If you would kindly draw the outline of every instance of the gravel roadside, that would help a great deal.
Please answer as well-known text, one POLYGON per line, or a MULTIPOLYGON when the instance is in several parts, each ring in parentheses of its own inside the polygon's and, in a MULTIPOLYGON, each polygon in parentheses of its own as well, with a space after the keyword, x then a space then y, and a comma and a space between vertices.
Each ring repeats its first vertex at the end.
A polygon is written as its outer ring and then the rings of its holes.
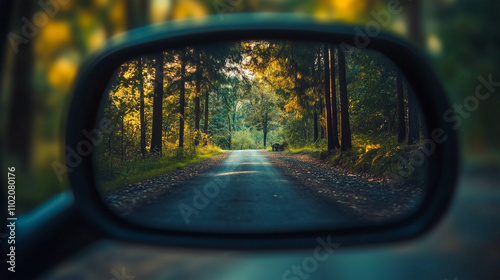
POLYGON ((356 217, 361 222, 373 222, 400 217, 409 213, 414 207, 418 206, 424 194, 423 187, 387 177, 379 177, 367 174, 354 173, 331 165, 316 158, 314 153, 301 153, 295 154, 279 152, 262 151, 269 159, 273 165, 285 175, 301 183, 310 193, 332 203, 337 203, 343 211, 356 217))
POLYGON ((107 205, 111 205, 118 213, 124 215, 132 210, 154 202, 156 198, 157 198, 172 191, 176 186, 196 176, 201 173, 221 164, 227 157, 230 151, 226 151, 222 153, 206 159, 198 163, 192 164, 187 166, 165 174, 151 178, 147 180, 120 188, 114 191, 103 194, 103 198, 106 202, 107 205))

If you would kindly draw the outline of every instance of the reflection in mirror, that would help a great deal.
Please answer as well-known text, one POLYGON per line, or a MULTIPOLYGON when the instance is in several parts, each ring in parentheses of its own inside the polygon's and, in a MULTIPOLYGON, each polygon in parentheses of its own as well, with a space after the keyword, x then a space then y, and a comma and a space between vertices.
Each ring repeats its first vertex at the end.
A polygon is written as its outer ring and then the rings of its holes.
POLYGON ((390 60, 375 51, 314 42, 253 40, 191 46, 144 55, 125 62, 117 69, 106 90, 97 123, 108 122, 112 128, 101 134, 103 140, 93 155, 97 185, 106 204, 122 217, 139 224, 168 229, 219 232, 274 232, 312 230, 379 223, 406 217, 415 211, 421 203, 428 180, 428 151, 421 144, 424 124, 414 93, 390 60))

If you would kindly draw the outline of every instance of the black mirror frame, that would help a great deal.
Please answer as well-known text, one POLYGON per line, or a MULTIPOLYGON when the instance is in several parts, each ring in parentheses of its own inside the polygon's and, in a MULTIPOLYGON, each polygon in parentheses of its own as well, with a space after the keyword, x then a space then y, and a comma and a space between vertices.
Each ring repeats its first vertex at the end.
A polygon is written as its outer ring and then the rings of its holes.
MULTIPOLYGON (((314 231, 260 234, 222 234, 164 230, 137 225, 122 219, 106 206, 100 196, 94 180, 92 156, 83 156, 80 164, 75 167, 68 166, 68 172, 77 208, 86 219, 110 237, 127 241, 182 247, 263 250, 309 248, 316 247, 318 236, 344 246, 392 242, 416 237, 431 229, 445 213, 452 199, 458 171, 458 144, 455 132, 450 125, 443 120, 443 115, 449 106, 445 93, 433 70, 425 63, 426 59, 409 44, 395 36, 383 33, 376 36, 368 37, 369 43, 366 47, 384 54, 399 67, 416 93, 426 120, 428 136, 436 128, 441 128, 448 139, 443 143, 436 143, 436 150, 429 158, 435 163, 430 169, 434 175, 422 204, 416 212, 404 220, 360 227, 314 231)), ((144 54, 157 52, 163 49, 223 41, 255 39, 328 41, 333 44, 345 43, 352 46, 359 45, 359 38, 354 27, 321 23, 309 18, 283 14, 253 14, 225 15, 223 21, 217 16, 172 22, 148 26, 128 32, 109 41, 106 46, 84 65, 79 73, 70 108, 66 129, 66 147, 76 150, 78 143, 87 139, 81 131, 94 129, 100 102, 109 80, 117 68, 125 61, 144 54)))

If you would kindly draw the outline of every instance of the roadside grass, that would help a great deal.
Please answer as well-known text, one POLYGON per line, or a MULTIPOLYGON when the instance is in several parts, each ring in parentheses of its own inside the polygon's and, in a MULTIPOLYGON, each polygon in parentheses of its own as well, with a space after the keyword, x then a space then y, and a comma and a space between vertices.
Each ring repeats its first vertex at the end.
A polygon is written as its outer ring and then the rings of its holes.
POLYGON ((410 180, 421 180, 425 173, 424 168, 419 168, 413 167, 415 170, 411 172, 406 172, 412 167, 406 165, 411 153, 422 148, 418 145, 407 145, 406 142, 400 143, 397 142, 397 136, 389 135, 380 135, 376 137, 364 135, 352 135, 352 149, 348 151, 342 151, 338 149, 328 152, 324 146, 317 147, 314 145, 307 145, 303 147, 290 147, 285 151, 290 153, 313 152, 317 152, 319 159, 331 164, 353 172, 360 172, 369 173, 376 176, 386 176, 393 174, 399 177, 397 174, 403 174, 410 173, 404 178, 410 180))
POLYGON ((315 145, 305 145, 307 146, 299 147, 300 148, 294 147, 288 147, 285 151, 285 152, 292 153, 312 152, 320 152, 324 150, 324 148, 313 146, 315 145))
POLYGON ((149 155, 142 160, 139 156, 122 164, 110 162, 99 163, 98 174, 99 187, 102 192, 109 192, 117 189, 121 187, 137 183, 193 164, 198 163, 206 159, 225 152, 218 147, 212 145, 208 145, 203 147, 178 149, 168 152, 161 156, 154 155, 149 155))
POLYGON ((340 151, 340 149, 334 150, 328 158, 328 162, 334 165, 356 172, 368 172, 377 176, 381 176, 388 172, 395 174, 398 174, 398 168, 399 156, 404 156, 407 150, 405 145, 400 145, 393 142, 391 138, 381 139, 368 139, 362 136, 357 136, 352 138, 352 149, 348 151, 340 151))

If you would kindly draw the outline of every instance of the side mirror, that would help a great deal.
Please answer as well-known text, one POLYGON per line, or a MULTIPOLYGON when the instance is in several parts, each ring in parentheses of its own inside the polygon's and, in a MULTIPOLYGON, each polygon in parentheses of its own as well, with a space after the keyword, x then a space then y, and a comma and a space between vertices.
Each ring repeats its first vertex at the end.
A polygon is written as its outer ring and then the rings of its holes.
POLYGON ((168 23, 140 28, 116 38, 80 72, 67 122, 67 148, 82 161, 66 162, 76 203, 83 215, 111 237, 133 241, 179 246, 242 249, 266 249, 316 247, 318 237, 343 246, 386 242, 411 238, 429 230, 445 212, 452 198, 458 165, 458 151, 456 133, 442 118, 449 105, 439 81, 420 54, 406 43, 391 35, 383 34, 370 38, 369 43, 358 47, 354 27, 323 24, 295 16, 239 14, 225 17, 224 23, 217 17, 168 23), (327 151, 314 154, 344 164, 334 179, 314 173, 316 165, 311 162, 292 163, 282 151, 299 143, 311 143, 327 151), (189 169, 175 174, 183 180, 159 176, 175 169, 169 167, 174 160, 185 160, 209 143, 227 150, 240 149, 222 154, 224 161, 207 170, 189 169), (251 137, 231 138, 246 132, 263 133, 260 141, 251 137), (319 134, 323 126, 326 134, 324 141, 319 134), (296 173, 286 173, 295 164, 296 173))

